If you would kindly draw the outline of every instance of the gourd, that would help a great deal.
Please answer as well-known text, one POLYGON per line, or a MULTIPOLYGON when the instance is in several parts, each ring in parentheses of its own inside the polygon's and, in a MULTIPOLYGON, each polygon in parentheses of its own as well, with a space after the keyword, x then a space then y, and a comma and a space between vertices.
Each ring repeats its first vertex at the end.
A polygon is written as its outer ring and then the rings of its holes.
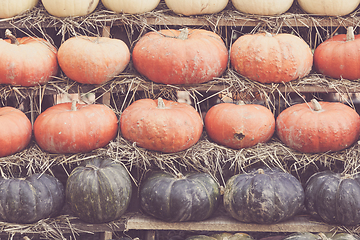
POLYGON ((4 157, 13 154, 22 150, 28 145, 31 139, 32 133, 32 126, 30 121, 25 114, 21 111, 15 108, 11 107, 2 107, 0 110, 0 157, 4 157))
POLYGON ((71 103, 61 103, 53 106, 47 109, 38 116, 35 121, 33 127, 35 139, 40 148, 51 153, 85 153, 104 146, 108 144, 111 140, 115 138, 118 128, 117 117, 113 111, 105 105, 101 104, 76 104, 76 100, 71 103))
POLYGON ((84 16, 89 14, 93 12, 97 6, 99 2, 99 0, 42 0, 42 3, 44 7, 48 12, 50 14, 57 17, 71 17, 84 16))
POLYGON ((107 158, 92 158, 87 160, 86 160, 79 166, 73 169, 66 182, 66 201, 69 205, 73 213, 82 220, 89 223, 106 223, 118 219, 124 214, 128 207, 131 199, 132 191, 132 185, 130 177, 127 170, 122 164, 107 158))
POLYGON ((223 41, 220 36, 213 32, 201 29, 183 29, 179 30, 171 29, 167 29, 156 32, 149 32, 142 36, 139 41, 135 44, 132 54, 132 58, 134 66, 138 72, 148 78, 148 79, 157 83, 170 84, 195 84, 207 82, 211 80, 215 77, 219 77, 226 70, 228 58, 228 51, 223 41))
POLYGON ((355 10, 359 4, 360 0, 319 0, 315 1, 309 0, 297 0, 301 8, 306 12, 310 14, 322 15, 331 16, 341 16, 349 14, 355 10))
POLYGON ((300 182, 292 175, 277 168, 263 168, 253 170, 248 173, 243 173, 232 176, 226 183, 225 191, 223 196, 224 206, 227 212, 234 218, 241 222, 267 224, 279 222, 288 219, 292 217, 301 211, 304 205, 304 191, 300 182))
POLYGON ((267 142, 272 136, 275 130, 275 117, 269 109, 261 105, 255 104, 246 104, 241 101, 237 104, 229 103, 222 103, 212 106, 206 114, 205 121, 205 128, 208 135, 213 141, 225 146, 236 149, 244 148, 253 146, 259 143, 267 142))
POLYGON ((67 39, 59 48, 57 57, 60 67, 67 77, 75 81, 86 84, 102 84, 112 79, 123 71, 130 61, 130 52, 128 47, 121 39, 113 39, 105 37, 98 37, 78 36, 67 39))
POLYGON ((183 175, 179 173, 177 175, 165 172, 161 172, 151 171, 141 183, 139 192, 140 204, 141 208, 148 214, 164 221, 176 222, 191 221, 199 221, 204 220, 210 217, 218 207, 220 199, 220 188, 216 181, 207 173, 190 172, 183 175))
POLYGON ((191 105, 158 98, 157 100, 147 99, 141 99, 134 102, 123 111, 120 118, 120 128, 122 136, 127 140, 136 143, 137 146, 142 147, 149 150, 158 151, 166 153, 170 153, 179 152, 192 146, 198 142, 201 136, 203 129, 203 124, 199 114, 191 105))
POLYGON ((167 7, 177 14, 181 14, 186 16, 197 15, 208 14, 212 14, 220 12, 227 6, 229 0, 185 0, 181 1, 175 0, 165 0, 167 7))
POLYGON ((360 130, 360 118, 358 114, 354 109, 340 102, 319 102, 314 99, 309 103, 296 104, 287 108, 279 114, 276 120, 276 131, 277 135, 282 142, 289 147, 304 153, 310 153, 333 152, 342 150, 352 145, 359 138, 360 130))
POLYGON ((135 14, 139 14, 151 11, 157 7, 160 2, 160 0, 134 0, 130 1, 126 0, 101 0, 103 4, 106 8, 115 12, 122 13, 135 14))
POLYGON ((0 219, 7 222, 16 223, 34 223, 41 219, 55 216, 59 213, 63 206, 65 201, 65 196, 64 187, 58 179, 46 173, 37 173, 25 178, 0 178, 0 219))
POLYGON ((245 77, 251 80, 263 83, 275 83, 288 82, 305 76, 309 74, 313 64, 313 55, 309 46, 304 40, 292 34, 282 33, 274 35, 267 33, 246 34, 238 38, 233 44, 230 50, 230 62, 235 71, 236 71, 245 77))
POLYGON ((38 1, 39 0, 5 0, 0 2, 0 18, 10 18, 30 10, 37 5, 38 1))
POLYGON ((263 15, 267 15, 269 16, 281 14, 287 11, 292 5, 294 1, 295 0, 254 0, 250 1, 244 0, 232 0, 232 5, 238 10, 245 13, 250 14, 263 15))

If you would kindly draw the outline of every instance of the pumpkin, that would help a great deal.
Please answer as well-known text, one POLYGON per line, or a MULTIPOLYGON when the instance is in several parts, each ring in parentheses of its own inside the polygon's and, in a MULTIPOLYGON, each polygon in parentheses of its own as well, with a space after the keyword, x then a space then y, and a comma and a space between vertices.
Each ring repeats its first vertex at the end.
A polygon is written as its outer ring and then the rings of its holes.
POLYGON ((126 68, 130 60, 130 52, 127 45, 121 39, 113 39, 105 37, 98 37, 78 36, 67 39, 59 48, 57 57, 60 67, 65 74, 67 76, 71 79, 84 84, 102 84, 112 79, 126 68))
POLYGON ((193 15, 212 14, 220 12, 227 6, 229 0, 185 0, 181 1, 175 0, 165 0, 165 2, 168 8, 177 14, 181 14, 187 16, 193 15))
POLYGON ((0 2, 0 18, 11 18, 15 16, 30 10, 37 5, 38 1, 39 0, 6 0, 0 2))
POLYGON ((186 240, 254 240, 254 238, 249 235, 245 233, 231 233, 225 232, 223 233, 219 233, 213 234, 209 236, 205 235, 197 235, 191 236, 185 239, 186 240))
POLYGON ((313 55, 311 50, 307 43, 302 39, 294 35, 285 33, 274 35, 267 33, 258 33, 256 34, 247 34, 240 37, 233 43, 230 52, 230 58, 231 64, 236 71, 249 79, 263 83, 275 83, 288 82, 305 76, 309 74, 313 63, 313 55))
POLYGON ((66 182, 66 201, 69 205, 72 211, 82 220, 89 223, 106 223, 118 219, 124 214, 128 207, 131 199, 132 191, 132 185, 130 177, 127 170, 122 164, 107 158, 93 158, 84 161, 81 165, 73 169, 66 182))
POLYGON ((48 82, 52 77, 56 75, 58 71, 58 66, 56 56, 58 51, 52 45, 42 38, 29 37, 17 38, 12 34, 10 30, 6 30, 5 35, 10 39, 0 39, 0 53, 1 57, 0 62, 0 84, 5 84, 27 86, 34 86, 48 82))
POLYGON ((218 183, 207 173, 191 172, 184 174, 179 173, 177 175, 165 172, 151 171, 141 183, 139 191, 140 205, 144 212, 156 218, 166 221, 172 222, 195 221, 201 221, 210 217, 218 207, 220 198, 220 189, 218 183))
POLYGON ((308 179, 305 185, 305 205, 307 210, 314 218, 322 220, 327 223, 345 225, 358 225, 360 222, 360 176, 359 174, 352 176, 348 174, 335 173, 330 171, 322 171, 314 174, 308 179))
POLYGON ((71 17, 84 16, 89 14, 93 12, 97 6, 99 2, 99 0, 42 0, 42 4, 49 14, 58 17, 71 17))
POLYGON ((359 4, 360 0, 319 0, 315 1, 309 0, 297 0, 301 8, 306 12, 310 14, 322 15, 331 16, 341 16, 349 14, 355 10, 359 4))
POLYGON ((122 136, 128 141, 135 142, 137 146, 150 150, 159 151, 166 153, 172 153, 184 150, 194 145, 200 139, 203 129, 203 124, 199 114, 192 106, 185 103, 176 102, 160 98, 155 100, 149 99, 141 99, 134 102, 123 111, 120 118, 120 128, 122 136))
POLYGON ((272 169, 268 168, 263 169, 255 169, 248 173, 243 173, 232 176, 226 183, 223 199, 226 211, 234 218, 242 222, 266 224, 275 223, 291 218, 302 210, 304 202, 304 191, 300 182, 292 175, 277 168, 272 169))
POLYGON ((346 233, 331 233, 333 232, 325 233, 321 233, 315 234, 307 232, 302 232, 300 233, 294 233, 290 235, 283 239, 284 240, 358 240, 360 239, 358 235, 346 233))
POLYGON ((237 104, 229 103, 220 103, 210 108, 205 117, 205 128, 208 135, 213 141, 225 146, 236 149, 244 148, 253 146, 259 143, 267 142, 272 136, 275 130, 275 117, 269 109, 261 105, 255 104, 246 104, 241 101, 237 104))
POLYGON ((157 7, 160 2, 160 0, 132 0, 131 2, 127 0, 101 0, 103 4, 106 8, 115 12, 121 13, 138 14, 139 14, 151 11, 157 7))
POLYGON ((25 178, 0 178, 0 217, 3 221, 15 223, 33 223, 41 219, 52 217, 59 213, 64 204, 65 198, 64 186, 62 184, 58 179, 50 175, 43 173, 37 173, 25 178))
POLYGON ((93 150, 107 145, 116 135, 118 127, 117 121, 117 117, 111 109, 105 105, 99 104, 78 104, 74 101, 71 103, 63 103, 55 105, 47 109, 39 115, 36 119, 33 127, 35 139, 38 145, 44 150, 53 153, 72 153, 89 152, 93 150))
POLYGON ((221 37, 215 33, 201 29, 184 29, 180 30, 169 29, 156 32, 149 32, 140 38, 134 47, 132 54, 132 58, 134 66, 138 72, 154 82, 166 84, 192 84, 203 83, 211 80, 215 77, 220 76, 225 70, 227 66, 228 56, 228 51, 221 37))
POLYGON ((2 107, 0 110, 0 157, 7 156, 13 154, 22 150, 28 145, 31 139, 32 133, 32 126, 30 121, 25 114, 21 111, 15 108, 11 107, 2 107))
POLYGON ((360 51, 358 45, 360 46, 360 35, 354 36, 353 27, 349 27, 347 30, 347 34, 339 34, 334 36, 323 42, 315 49, 314 56, 314 67, 317 72, 333 78, 343 78, 351 80, 355 80, 360 78, 360 70, 358 67, 360 63, 360 51))
POLYGON ((249 14, 263 15, 267 15, 269 16, 281 14, 287 11, 292 5, 294 1, 295 0, 254 0, 250 1, 244 0, 232 0, 232 5, 239 11, 249 14))
POLYGON ((282 142, 289 147, 304 153, 310 153, 333 152, 341 150, 346 148, 353 144, 359 138, 360 130, 360 118, 356 111, 350 107, 340 102, 319 102, 314 99, 309 103, 296 104, 286 109, 279 114, 276 120, 276 131, 277 135, 282 142))

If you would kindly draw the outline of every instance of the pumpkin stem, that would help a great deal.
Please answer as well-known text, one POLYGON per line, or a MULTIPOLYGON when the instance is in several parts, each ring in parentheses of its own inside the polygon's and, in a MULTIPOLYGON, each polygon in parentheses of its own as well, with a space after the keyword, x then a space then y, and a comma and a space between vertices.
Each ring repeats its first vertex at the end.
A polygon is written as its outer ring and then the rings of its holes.
POLYGON ((257 170, 258 174, 264 174, 265 173, 263 169, 261 169, 261 168, 257 170))
POLYGON ((180 33, 177 38, 177 39, 184 40, 188 39, 189 31, 189 29, 187 28, 182 28, 184 29, 180 29, 180 33))
POLYGON ((9 38, 11 40, 11 44, 13 44, 20 45, 20 44, 16 37, 13 35, 9 29, 6 29, 5 33, 5 37, 9 38))
POLYGON ((176 178, 179 179, 183 179, 184 177, 184 175, 183 174, 179 172, 179 173, 176 174, 176 178))
POLYGON ((272 34, 268 32, 265 32, 265 36, 268 37, 272 37, 272 34))
POLYGON ((316 99, 312 99, 311 101, 313 109, 315 110, 313 111, 318 111, 322 110, 322 108, 320 104, 316 99))
POLYGON ((160 96, 158 99, 158 104, 157 108, 160 109, 165 109, 165 104, 162 98, 160 96))
POLYGON ((240 100, 237 102, 237 105, 246 105, 244 101, 240 100))
POLYGON ((354 41, 355 39, 353 27, 351 27, 351 26, 347 28, 346 41, 346 42, 350 41, 354 41))
POLYGON ((88 164, 84 166, 87 168, 91 168, 96 171, 97 170, 100 168, 96 166, 91 164, 88 164))
POLYGON ((71 111, 77 111, 77 107, 76 106, 77 100, 73 99, 75 100, 72 100, 71 111))

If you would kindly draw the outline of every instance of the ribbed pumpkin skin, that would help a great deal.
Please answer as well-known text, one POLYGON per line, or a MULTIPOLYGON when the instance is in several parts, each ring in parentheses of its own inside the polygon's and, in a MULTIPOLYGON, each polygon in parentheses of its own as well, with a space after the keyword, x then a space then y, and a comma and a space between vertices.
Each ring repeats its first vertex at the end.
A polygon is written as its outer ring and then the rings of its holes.
POLYGON ((267 142, 272 136, 275 130, 275 117, 269 109, 263 106, 255 104, 244 104, 220 103, 210 108, 205 117, 205 128, 207 133, 212 140, 222 145, 236 149, 244 148, 253 146, 259 143, 267 142))
POLYGON ((33 223, 41 219, 55 216, 62 208, 64 204, 65 198, 64 186, 62 184, 59 180, 52 176, 47 174, 34 174, 26 178, 12 178, 8 179, 0 178, 0 218, 7 222, 18 223, 33 223))
POLYGON ((132 54, 132 60, 137 71, 151 80, 158 83, 169 84, 195 84, 209 81, 216 77, 220 76, 225 70, 227 66, 228 56, 228 51, 223 41, 220 36, 210 31, 199 29, 190 29, 186 39, 182 39, 178 38, 182 31, 171 29, 169 30, 162 30, 158 32, 150 32, 141 37, 134 47, 132 54))
POLYGON ((282 34, 272 35, 268 33, 258 33, 256 34, 247 34, 240 37, 233 43, 230 52, 230 58, 231 64, 236 71, 249 79, 263 83, 275 83, 288 82, 308 75, 313 65, 313 55, 309 46, 303 39, 291 34, 282 34))
POLYGON ((220 233, 212 234, 211 237, 215 238, 217 240, 253 240, 255 239, 251 236, 245 233, 234 233, 222 232, 224 233, 220 233))
POLYGON ((312 14, 331 16, 341 16, 346 15, 352 12, 356 9, 360 2, 360 0, 319 0, 315 1, 309 0, 297 0, 301 8, 306 12, 312 14))
POLYGON ((0 18, 10 18, 20 14, 26 11, 31 9, 38 4, 38 0, 4 0, 0 2, 0 18))
POLYGON ((73 212, 83 221, 91 223, 106 223, 117 219, 122 216, 127 209, 131 200, 132 190, 132 185, 130 177, 127 171, 123 165, 115 162, 110 159, 93 158, 84 162, 72 171, 66 183, 66 200, 73 212))
POLYGON ((354 177, 344 176, 338 173, 326 171, 316 173, 309 178, 305 186, 305 205, 309 213, 314 217, 328 223, 347 225, 356 225, 360 223, 360 175, 355 175, 354 177))
POLYGON ((359 137, 360 133, 360 118, 356 111, 343 103, 337 102, 319 102, 321 106, 322 110, 318 111, 314 111, 314 106, 310 103, 297 104, 287 108, 279 114, 276 120, 276 133, 280 140, 288 146, 303 153, 318 153, 331 151, 332 152, 338 151, 346 148, 353 144, 359 137))
POLYGON ((89 152, 93 150, 107 145, 111 140, 115 138, 118 128, 117 117, 111 109, 105 105, 99 104, 76 104, 77 110, 75 111, 72 110, 72 103, 62 103, 53 106, 47 109, 36 118, 33 128, 36 142, 43 150, 53 153, 74 153, 89 152))
POLYGON ((158 100, 146 99, 141 99, 134 102, 122 112, 120 120, 120 129, 123 137, 128 141, 135 142, 137 146, 145 148, 149 150, 160 151, 166 153, 178 152, 186 149, 192 146, 199 141, 203 130, 203 124, 199 114, 193 107, 185 103, 181 103, 168 100, 160 100, 164 102, 165 106, 164 108, 158 108, 158 100))
POLYGON ((240 11, 246 13, 250 14, 263 15, 267 15, 269 16, 274 15, 281 14, 285 12, 290 8, 293 3, 294 0, 254 0, 250 1, 244 0, 232 0, 232 3, 235 8, 240 11))
POLYGON ((224 207, 230 214, 234 218, 242 222, 266 224, 274 223, 285 220, 295 215, 302 209, 304 202, 304 191, 301 184, 294 176, 279 169, 275 168, 273 169, 263 169, 263 173, 259 170, 254 170, 249 173, 238 174, 233 176, 227 181, 223 198, 224 200, 224 207))
POLYGON ((123 71, 130 61, 130 52, 127 45, 122 40, 103 37, 95 37, 80 36, 67 39, 59 48, 57 56, 60 67, 69 78, 78 82, 86 84, 102 84, 112 79, 123 71))
POLYGON ((185 0, 181 1, 175 0, 165 0, 167 7, 177 14, 181 14, 187 16, 193 15, 212 14, 217 13, 221 11, 227 6, 228 2, 228 0, 185 0))
POLYGON ((0 157, 7 156, 13 154, 22 150, 28 145, 31 139, 32 133, 32 126, 30 121, 25 114, 21 111, 15 108, 11 107, 2 107, 0 110, 0 157))
POLYGON ((220 191, 217 183, 208 173, 188 173, 181 177, 178 177, 172 174, 164 172, 151 172, 147 177, 140 185, 140 204, 142 209, 148 214, 165 221, 175 222, 192 221, 200 221, 209 218, 217 208, 220 198, 220 191))
POLYGON ((89 14, 93 12, 97 6, 99 2, 99 0, 42 0, 42 2, 45 8, 49 13, 50 14, 57 17, 69 17, 84 16, 89 14))
POLYGON ((160 0, 134 0, 130 1, 126 0, 101 0, 103 4, 106 8, 115 12, 121 13, 138 14, 139 14, 151 11, 157 7, 160 2, 160 0))

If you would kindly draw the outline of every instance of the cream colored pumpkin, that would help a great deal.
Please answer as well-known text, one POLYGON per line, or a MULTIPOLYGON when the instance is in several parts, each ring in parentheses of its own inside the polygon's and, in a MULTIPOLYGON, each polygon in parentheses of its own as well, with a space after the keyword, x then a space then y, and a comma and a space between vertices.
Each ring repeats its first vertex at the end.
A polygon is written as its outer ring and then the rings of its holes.
POLYGON ((52 15, 58 17, 80 16, 84 16, 94 11, 97 6, 99 2, 99 0, 42 0, 42 2, 46 10, 52 15))
POLYGON ((10 18, 20 14, 26 11, 31 9, 38 4, 38 0, 0 0, 0 18, 10 18))
POLYGON ((295 0, 232 0, 232 3, 235 8, 239 11, 250 14, 263 15, 276 15, 281 14, 287 11, 292 5, 294 1, 295 0))
POLYGON ((324 15, 329 16, 341 16, 346 15, 354 11, 358 6, 360 2, 360 0, 298 0, 298 2, 301 8, 306 12, 310 14, 324 15))
POLYGON ((160 1, 161 0, 130 0, 132 1, 126 0, 102 0, 103 5, 108 9, 112 11, 120 13, 139 14, 151 11, 157 7, 160 1))
POLYGON ((229 0, 175 0, 165 0, 165 2, 168 8, 174 12, 178 14, 180 14, 188 16, 193 15, 210 14, 217 13, 223 10, 227 5, 229 0))

